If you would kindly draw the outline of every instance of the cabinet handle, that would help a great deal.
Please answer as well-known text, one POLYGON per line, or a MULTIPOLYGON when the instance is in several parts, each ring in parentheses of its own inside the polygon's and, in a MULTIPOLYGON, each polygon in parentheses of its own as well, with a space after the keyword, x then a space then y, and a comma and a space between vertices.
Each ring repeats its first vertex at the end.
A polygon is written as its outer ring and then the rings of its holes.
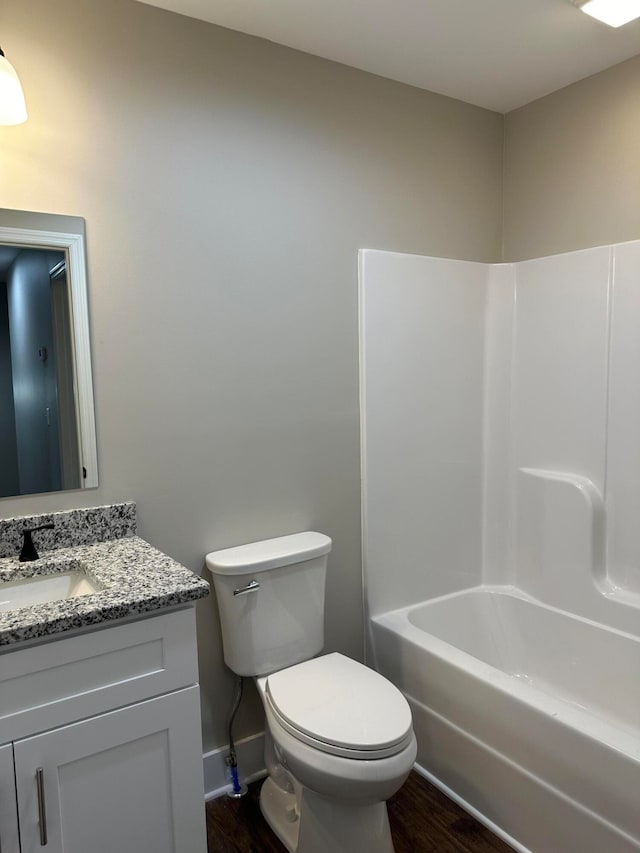
POLYGON ((40 830, 40 846, 46 846, 48 842, 47 835, 46 813, 44 787, 43 768, 36 768, 36 779, 38 802, 39 832, 40 830))

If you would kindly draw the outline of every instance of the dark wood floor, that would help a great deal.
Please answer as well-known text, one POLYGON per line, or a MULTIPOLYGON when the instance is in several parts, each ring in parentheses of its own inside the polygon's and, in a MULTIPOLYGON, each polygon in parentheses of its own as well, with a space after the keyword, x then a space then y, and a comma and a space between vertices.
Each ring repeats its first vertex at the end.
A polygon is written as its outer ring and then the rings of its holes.
MULTIPOLYGON (((388 803, 389 818, 396 853, 513 853, 513 850, 414 771, 403 787, 388 803)), ((259 792, 262 781, 250 786, 247 796, 238 801, 223 797, 207 804, 208 853, 286 853, 285 849, 269 828, 261 814, 259 806, 259 792)))

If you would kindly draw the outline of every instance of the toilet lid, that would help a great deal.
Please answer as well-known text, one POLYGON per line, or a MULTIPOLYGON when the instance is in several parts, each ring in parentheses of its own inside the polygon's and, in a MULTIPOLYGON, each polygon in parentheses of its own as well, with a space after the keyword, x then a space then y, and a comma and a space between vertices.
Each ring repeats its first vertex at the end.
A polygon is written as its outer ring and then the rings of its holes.
POLYGON ((309 660, 268 676, 266 686, 267 700, 278 721, 294 736, 324 751, 356 758, 377 758, 395 754, 405 747, 412 738, 412 720, 409 705, 400 691, 380 674, 357 662, 338 653, 334 653, 309 660))

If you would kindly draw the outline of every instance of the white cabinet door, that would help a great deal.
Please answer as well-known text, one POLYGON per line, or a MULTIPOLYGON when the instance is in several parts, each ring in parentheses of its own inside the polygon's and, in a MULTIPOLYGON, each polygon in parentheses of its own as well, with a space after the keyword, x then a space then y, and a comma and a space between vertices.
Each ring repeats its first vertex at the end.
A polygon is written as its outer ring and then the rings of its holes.
POLYGON ((22 853, 44 853, 43 842, 48 853, 203 853, 206 849, 200 728, 199 689, 195 686, 19 741, 14 744, 18 806, 22 853), (39 793, 38 774, 41 778, 39 793))
POLYGON ((0 853, 20 853, 18 830, 17 809, 14 770, 13 749, 12 744, 0 747, 0 853))

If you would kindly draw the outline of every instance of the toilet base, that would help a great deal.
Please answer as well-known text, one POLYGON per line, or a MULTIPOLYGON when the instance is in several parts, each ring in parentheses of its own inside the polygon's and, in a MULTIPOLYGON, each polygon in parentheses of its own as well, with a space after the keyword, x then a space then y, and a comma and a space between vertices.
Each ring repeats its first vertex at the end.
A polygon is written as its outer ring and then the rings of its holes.
POLYGON ((296 793, 290 793, 280 789, 270 777, 263 784, 260 796, 260 805, 262 813, 271 828, 290 853, 352 853, 360 850, 369 853, 394 853, 385 801, 367 805, 349 805, 323 797, 296 784, 296 793))
POLYGON ((299 818, 296 794, 285 791, 278 787, 269 776, 263 783, 260 794, 260 807, 263 815, 270 827, 290 853, 296 853, 298 844, 299 826, 299 818))

